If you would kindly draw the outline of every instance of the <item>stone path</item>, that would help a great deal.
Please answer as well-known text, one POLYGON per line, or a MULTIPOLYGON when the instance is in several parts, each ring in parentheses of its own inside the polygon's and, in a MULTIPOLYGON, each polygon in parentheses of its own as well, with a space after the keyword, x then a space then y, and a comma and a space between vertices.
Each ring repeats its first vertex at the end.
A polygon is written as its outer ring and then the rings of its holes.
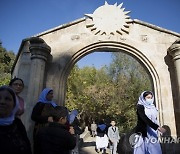
MULTIPOLYGON (((89 136, 85 138, 81 148, 80 149, 80 154, 97 154, 95 150, 95 138, 94 138, 90 136, 89 136)), ((108 153, 109 154, 110 152, 108 148, 106 153, 108 153)))

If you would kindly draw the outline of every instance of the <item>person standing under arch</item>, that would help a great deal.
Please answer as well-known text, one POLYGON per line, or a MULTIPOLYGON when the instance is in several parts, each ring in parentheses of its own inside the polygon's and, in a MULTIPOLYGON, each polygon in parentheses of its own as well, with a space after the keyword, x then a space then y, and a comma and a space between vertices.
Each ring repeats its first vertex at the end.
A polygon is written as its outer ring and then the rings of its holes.
POLYGON ((94 137, 96 136, 97 132, 96 133, 97 127, 97 125, 93 119, 93 121, 91 125, 91 136, 94 137))
POLYGON ((160 143, 158 143, 158 132, 159 130, 162 134, 163 133, 166 131, 163 127, 160 127, 158 123, 157 118, 158 111, 154 104, 154 97, 152 92, 150 91, 144 91, 140 96, 137 105, 137 114, 138 118, 137 125, 135 129, 135 133, 137 133, 136 137, 138 138, 137 142, 134 147, 134 154, 161 154, 162 152, 160 145, 160 143), (151 142, 152 140, 153 138, 153 141, 156 140, 156 142, 151 142))
POLYGON ((108 128, 104 122, 104 120, 101 120, 98 125, 97 128, 96 142, 96 146, 95 148, 96 152, 100 153, 99 152, 101 151, 105 154, 106 152, 106 150, 108 146, 108 138, 106 134, 107 134, 108 130, 108 128))
POLYGON ((117 146, 120 138, 119 133, 118 127, 114 125, 116 125, 116 122, 113 120, 111 120, 111 125, 108 129, 108 136, 110 144, 110 148, 111 154, 116 154, 117 152, 117 146))

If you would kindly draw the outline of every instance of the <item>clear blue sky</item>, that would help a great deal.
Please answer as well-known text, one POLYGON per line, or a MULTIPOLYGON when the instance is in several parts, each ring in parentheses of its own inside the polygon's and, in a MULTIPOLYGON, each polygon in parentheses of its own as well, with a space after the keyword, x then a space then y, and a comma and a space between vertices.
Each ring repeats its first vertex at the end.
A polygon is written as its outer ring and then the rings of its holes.
MULTIPOLYGON (((105 0, 0 0, 0 39, 7 50, 13 50, 16 54, 23 39, 44 31, 55 27, 68 22, 81 18, 86 14, 92 14, 98 6, 104 5, 105 0)), ((122 1, 126 11, 131 11, 130 15, 132 19, 138 19, 176 32, 180 33, 180 0, 107 0, 108 4, 114 4, 116 1, 119 5, 122 1)), ((93 58, 93 53, 91 56, 87 55, 93 58)), ((104 58, 102 61, 106 61, 104 58)))

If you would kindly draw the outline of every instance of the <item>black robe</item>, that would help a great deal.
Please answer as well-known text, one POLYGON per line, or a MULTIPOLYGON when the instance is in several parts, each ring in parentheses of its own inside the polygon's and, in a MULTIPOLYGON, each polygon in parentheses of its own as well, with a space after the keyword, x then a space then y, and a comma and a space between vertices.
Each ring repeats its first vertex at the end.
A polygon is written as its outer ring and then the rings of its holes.
POLYGON ((28 140, 27 134, 25 128, 20 119, 16 118, 11 125, 4 126, 0 126, 0 154, 31 154, 31 147, 29 139, 28 140))
POLYGON ((37 153, 40 154, 69 154, 69 150, 72 150, 76 145, 76 138, 72 135, 70 134, 65 125, 62 125, 58 123, 53 122, 49 124, 49 126, 41 128, 38 132, 36 137, 37 149, 37 153))
POLYGON ((149 126, 155 130, 157 130, 159 126, 151 121, 151 120, 146 116, 144 106, 142 105, 137 105, 137 114, 138 118, 137 125, 135 129, 136 134, 137 133, 141 133, 143 137, 147 137, 147 126, 149 126))

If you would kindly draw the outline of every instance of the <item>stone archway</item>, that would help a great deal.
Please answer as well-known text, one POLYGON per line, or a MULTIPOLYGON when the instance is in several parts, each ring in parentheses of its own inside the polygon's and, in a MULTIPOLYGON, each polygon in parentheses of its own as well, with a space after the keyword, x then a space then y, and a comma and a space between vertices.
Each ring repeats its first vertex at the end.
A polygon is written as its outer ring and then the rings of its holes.
POLYGON ((160 124, 163 125, 164 123, 164 121, 162 109, 161 92, 160 83, 158 75, 155 69, 151 63, 148 59, 142 52, 131 46, 123 43, 106 41, 104 42, 98 42, 85 47, 77 51, 72 57, 69 61, 64 68, 60 77, 60 83, 61 87, 59 92, 61 95, 61 102, 65 102, 66 88, 67 79, 71 70, 76 62, 80 59, 84 57, 86 55, 96 50, 106 50, 114 52, 124 52, 134 57, 139 61, 148 73, 150 76, 154 91, 155 95, 155 99, 157 107, 160 112, 159 116, 160 124))
POLYGON ((105 5, 100 7, 92 14, 86 14, 86 18, 82 18, 67 24, 62 25, 36 35, 36 37, 28 38, 23 40, 12 70, 12 76, 16 76, 23 79, 25 82, 25 87, 22 96, 25 100, 26 104, 26 111, 23 120, 30 135, 32 138, 32 131, 33 123, 30 117, 32 109, 38 98, 39 94, 44 87, 53 87, 55 94, 55 101, 59 104, 64 104, 66 91, 66 82, 69 74, 75 63, 84 56, 96 50, 105 50, 118 52, 121 51, 129 54, 137 59, 147 71, 152 80, 154 91, 156 98, 156 103, 160 113, 159 118, 161 125, 165 124, 170 127, 172 136, 180 135, 180 87, 180 49, 179 42, 180 34, 156 26, 136 19, 132 20, 126 15, 130 12, 121 8, 123 4, 117 5, 108 5, 106 2, 105 5), (177 82, 172 81, 176 75, 177 82), (116 10, 120 14, 116 15, 116 10), (170 65, 166 63, 169 61, 170 65))

